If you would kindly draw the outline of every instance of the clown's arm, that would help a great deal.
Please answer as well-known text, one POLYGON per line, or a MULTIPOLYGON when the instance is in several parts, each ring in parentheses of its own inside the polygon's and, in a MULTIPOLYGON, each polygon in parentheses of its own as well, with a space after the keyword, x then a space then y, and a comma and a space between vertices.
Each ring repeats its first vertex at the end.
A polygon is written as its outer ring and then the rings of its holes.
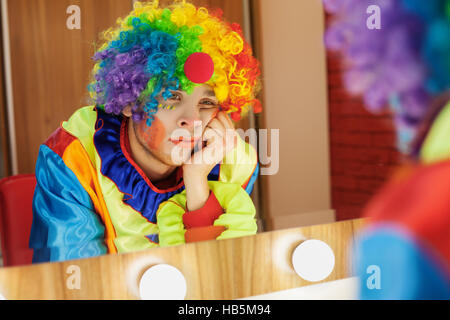
POLYGON ((250 195, 253 189, 259 170, 255 149, 239 138, 237 146, 227 157, 232 158, 240 164, 226 164, 231 163, 225 159, 219 170, 213 170, 218 176, 218 181, 208 181, 210 192, 209 197, 204 206, 197 210, 190 212, 186 209, 186 191, 178 194, 160 205, 157 215, 157 222, 159 229, 159 240, 161 246, 168 246, 203 240, 232 238, 256 234, 257 226, 255 218, 256 210, 250 195))
POLYGON ((257 226, 255 218, 256 211, 251 198, 241 186, 237 184, 214 181, 208 181, 211 192, 207 202, 203 208, 192 212, 186 211, 186 196, 185 192, 176 195, 167 201, 161 204, 157 214, 157 221, 159 229, 159 240, 161 246, 168 246, 203 240, 216 239, 225 239, 256 234, 257 230, 257 226))
POLYGON ((61 157, 46 145, 41 145, 36 166, 36 175, 37 183, 33 200, 33 220, 29 244, 34 251, 33 262, 61 261, 95 256, 107 253, 107 249, 104 242, 104 227, 95 211, 90 197, 75 175, 66 165, 61 157))

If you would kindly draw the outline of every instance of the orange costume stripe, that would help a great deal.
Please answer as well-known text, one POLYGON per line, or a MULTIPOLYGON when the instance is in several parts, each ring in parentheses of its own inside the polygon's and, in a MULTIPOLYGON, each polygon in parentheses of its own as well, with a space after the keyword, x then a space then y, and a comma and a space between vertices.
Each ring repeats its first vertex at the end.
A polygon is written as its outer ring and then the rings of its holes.
POLYGON ((224 226, 207 226, 203 227, 199 227, 195 228, 187 229, 185 233, 185 242, 188 243, 196 242, 201 241, 211 240, 215 239, 223 233, 226 229, 224 226))

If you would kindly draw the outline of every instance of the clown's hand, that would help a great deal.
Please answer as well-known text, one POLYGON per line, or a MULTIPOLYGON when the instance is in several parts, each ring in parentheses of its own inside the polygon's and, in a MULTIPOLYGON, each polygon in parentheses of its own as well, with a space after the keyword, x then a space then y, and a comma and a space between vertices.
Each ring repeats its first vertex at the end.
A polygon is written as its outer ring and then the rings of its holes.
POLYGON ((228 152, 229 152, 237 145, 237 133, 231 120, 224 111, 218 113, 216 117, 211 120, 206 127, 202 138, 203 146, 199 151, 194 153, 190 159, 183 165, 183 174, 187 177, 192 178, 193 176, 200 177, 206 177, 217 164, 221 162, 228 152))

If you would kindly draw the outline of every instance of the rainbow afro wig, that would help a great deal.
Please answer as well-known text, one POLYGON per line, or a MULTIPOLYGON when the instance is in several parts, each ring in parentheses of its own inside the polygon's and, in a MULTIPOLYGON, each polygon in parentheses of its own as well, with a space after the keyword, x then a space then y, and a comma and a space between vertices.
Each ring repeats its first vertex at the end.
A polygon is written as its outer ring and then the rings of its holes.
POLYGON ((133 120, 139 122, 147 116, 147 125, 151 125, 158 108, 157 96, 161 95, 165 100, 171 97, 171 90, 182 90, 190 94, 197 85, 206 84, 213 88, 222 110, 230 114, 233 120, 237 121, 252 107, 255 113, 261 112, 261 104, 256 98, 260 85, 260 75, 259 62, 253 57, 251 47, 244 39, 241 27, 237 24, 231 24, 223 20, 221 10, 209 11, 203 7, 198 8, 185 1, 178 1, 166 8, 161 8, 158 1, 145 3, 135 2, 133 11, 126 17, 117 19, 117 27, 102 32, 101 38, 104 42, 93 58, 96 63, 92 72, 92 82, 87 86, 91 97, 97 105, 108 113, 119 115, 125 107, 131 106, 133 120))
POLYGON ((362 96, 366 107, 373 112, 378 112, 388 106, 393 110, 398 132, 398 147, 404 154, 410 154, 412 150, 412 142, 433 100, 450 88, 450 0, 323 0, 326 9, 331 15, 331 23, 325 35, 325 41, 328 49, 340 52, 345 61, 344 84, 350 93, 362 96), (371 29, 367 28, 367 20, 370 16, 367 9, 374 4, 380 8, 381 29, 371 29))

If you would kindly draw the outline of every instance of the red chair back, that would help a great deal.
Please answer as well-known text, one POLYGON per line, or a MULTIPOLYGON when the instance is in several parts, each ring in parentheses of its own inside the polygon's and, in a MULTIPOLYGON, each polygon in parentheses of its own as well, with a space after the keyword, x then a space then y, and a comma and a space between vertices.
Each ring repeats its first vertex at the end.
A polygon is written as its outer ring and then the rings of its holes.
POLYGON ((33 251, 28 246, 33 216, 32 209, 32 203, 36 182, 35 175, 17 175, 0 179, 0 233, 4 266, 14 266, 27 264, 31 264, 33 251))

